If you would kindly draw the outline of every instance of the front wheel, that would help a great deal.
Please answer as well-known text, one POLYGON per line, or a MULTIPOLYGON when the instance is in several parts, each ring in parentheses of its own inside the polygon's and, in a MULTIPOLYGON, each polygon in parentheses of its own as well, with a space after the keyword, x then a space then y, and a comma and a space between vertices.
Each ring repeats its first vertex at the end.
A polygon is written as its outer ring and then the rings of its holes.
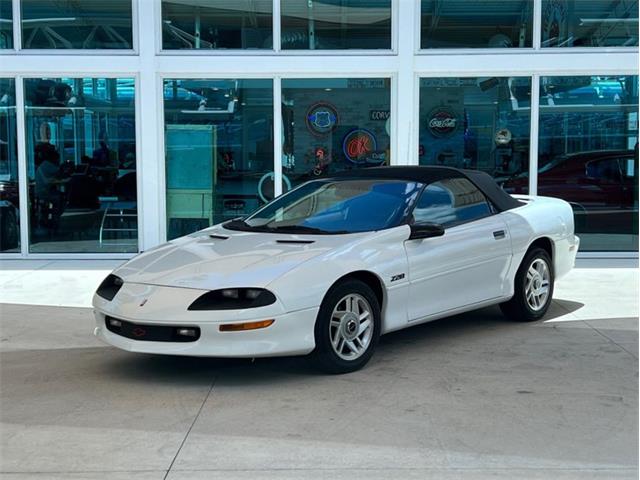
POLYGON ((319 368, 330 373, 346 373, 355 371, 363 367, 372 356, 380 334, 380 306, 374 293, 369 286, 358 280, 347 280, 332 287, 325 297, 321 305, 316 322, 315 331, 316 348, 312 354, 312 359, 319 368))
POLYGON ((517 272, 515 277, 513 298, 507 302, 500 304, 501 310, 509 319, 519 321, 533 321, 541 319, 546 313, 551 303, 554 287, 554 277, 551 259, 548 253, 540 248, 534 248, 526 254, 517 272))

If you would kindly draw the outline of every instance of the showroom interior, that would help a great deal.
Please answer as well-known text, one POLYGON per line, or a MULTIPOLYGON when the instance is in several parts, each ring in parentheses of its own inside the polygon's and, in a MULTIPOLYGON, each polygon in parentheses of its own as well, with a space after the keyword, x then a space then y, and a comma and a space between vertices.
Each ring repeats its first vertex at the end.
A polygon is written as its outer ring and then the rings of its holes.
POLYGON ((133 0, 0 0, 0 256, 4 258, 124 258, 216 223, 249 214, 269 200, 310 179, 325 177, 338 171, 387 165, 440 165, 485 170, 509 193, 557 196, 570 202, 574 209, 577 233, 581 238, 581 258, 638 258, 638 1, 623 0, 512 0, 473 2, 461 0, 133 0))

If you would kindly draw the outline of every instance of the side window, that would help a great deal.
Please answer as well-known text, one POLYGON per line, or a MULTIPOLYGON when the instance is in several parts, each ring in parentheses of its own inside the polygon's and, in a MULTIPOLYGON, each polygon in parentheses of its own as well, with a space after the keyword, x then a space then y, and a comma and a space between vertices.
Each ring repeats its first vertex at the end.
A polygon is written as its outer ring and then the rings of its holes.
POLYGON ((616 182, 620 181, 620 169, 618 159, 613 158, 594 160, 586 164, 586 175, 587 177, 599 180, 605 180, 611 182, 616 182))
POLYGON ((414 222, 419 223, 429 222, 440 224, 445 227, 449 227, 487 217, 493 213, 492 208, 482 192, 471 182, 465 178, 455 178, 442 180, 431 184, 426 187, 417 203, 413 212, 414 222))

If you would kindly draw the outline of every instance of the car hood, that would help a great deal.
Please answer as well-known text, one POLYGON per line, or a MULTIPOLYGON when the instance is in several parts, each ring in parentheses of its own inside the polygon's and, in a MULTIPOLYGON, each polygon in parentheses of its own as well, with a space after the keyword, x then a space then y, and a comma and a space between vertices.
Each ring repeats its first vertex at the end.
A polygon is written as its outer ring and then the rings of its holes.
POLYGON ((362 233, 341 235, 300 235, 233 231, 217 226, 172 241, 152 249, 135 257, 113 272, 127 282, 208 290, 237 287, 263 287, 279 277, 310 259, 357 241, 367 234, 362 233))

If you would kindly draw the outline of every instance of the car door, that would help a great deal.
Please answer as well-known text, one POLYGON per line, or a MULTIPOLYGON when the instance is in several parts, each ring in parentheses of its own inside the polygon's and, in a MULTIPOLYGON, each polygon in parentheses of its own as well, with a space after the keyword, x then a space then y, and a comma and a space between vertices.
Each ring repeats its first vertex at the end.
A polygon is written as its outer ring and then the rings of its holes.
POLYGON ((413 240, 406 240, 405 245, 409 267, 409 292, 408 315, 409 321, 422 319, 429 316, 468 305, 476 304, 505 295, 507 286, 506 277, 512 257, 510 235, 506 224, 481 191, 471 182, 465 178, 453 178, 435 182, 427 186, 419 199, 413 212, 413 222, 430 222, 442 225, 445 229, 444 236, 413 240))

